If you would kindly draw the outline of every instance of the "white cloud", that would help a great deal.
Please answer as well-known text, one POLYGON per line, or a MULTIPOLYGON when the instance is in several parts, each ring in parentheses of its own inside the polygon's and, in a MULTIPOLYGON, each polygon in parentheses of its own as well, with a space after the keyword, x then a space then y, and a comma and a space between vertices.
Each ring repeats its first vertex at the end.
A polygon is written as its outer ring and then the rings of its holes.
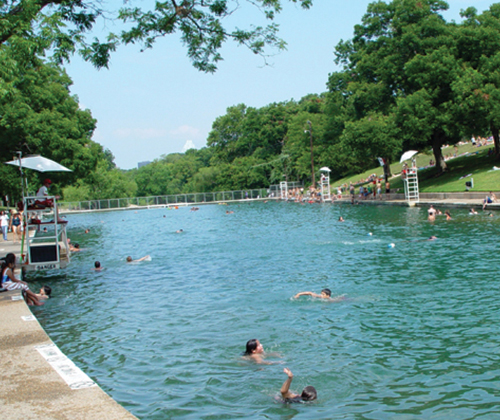
POLYGON ((188 139, 183 147, 182 151, 184 154, 187 150, 192 149, 196 149, 196 147, 193 141, 188 139))
POLYGON ((193 137, 197 137, 200 131, 198 128, 193 127, 186 125, 182 125, 173 130, 170 131, 170 134, 175 136, 179 136, 186 137, 186 136, 193 137))

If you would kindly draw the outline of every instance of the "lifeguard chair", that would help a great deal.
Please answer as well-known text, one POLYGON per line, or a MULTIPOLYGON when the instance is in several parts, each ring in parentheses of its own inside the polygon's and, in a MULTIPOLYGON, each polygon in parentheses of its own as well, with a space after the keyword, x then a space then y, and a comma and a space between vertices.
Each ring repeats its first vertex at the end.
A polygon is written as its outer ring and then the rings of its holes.
POLYGON ((330 181, 330 177, 329 175, 331 171, 328 167, 324 167, 320 168, 321 175, 320 179, 321 193, 322 201, 331 201, 330 181))
POLYGON ((55 196, 47 196, 46 199, 52 202, 52 206, 42 208, 36 205, 36 200, 41 198, 34 196, 26 196, 24 199, 24 227, 22 248, 21 250, 23 266, 27 271, 34 271, 64 268, 70 263, 70 254, 66 228, 67 221, 63 220, 58 217, 57 201, 55 196))
POLYGON ((23 266, 26 270, 44 270, 64 268, 70 263, 70 254, 66 231, 67 222, 59 218, 58 213, 57 201, 55 196, 44 196, 43 199, 32 194, 25 194, 25 186, 28 191, 27 181, 24 176, 23 169, 27 168, 41 172, 67 172, 71 170, 51 160, 39 155, 33 155, 22 158, 22 153, 17 151, 18 159, 4 163, 19 167, 20 171, 23 201, 20 210, 24 210, 24 227, 21 248, 21 255, 23 266))
POLYGON ((288 198, 288 183, 285 181, 281 181, 280 184, 280 198, 283 200, 287 200, 288 198))
POLYGON ((412 150, 407 152, 406 152, 401 156, 400 163, 405 161, 411 159, 410 165, 403 168, 402 173, 405 195, 405 199, 410 203, 414 202, 419 203, 418 169, 416 164, 416 160, 414 156, 419 152, 412 150))

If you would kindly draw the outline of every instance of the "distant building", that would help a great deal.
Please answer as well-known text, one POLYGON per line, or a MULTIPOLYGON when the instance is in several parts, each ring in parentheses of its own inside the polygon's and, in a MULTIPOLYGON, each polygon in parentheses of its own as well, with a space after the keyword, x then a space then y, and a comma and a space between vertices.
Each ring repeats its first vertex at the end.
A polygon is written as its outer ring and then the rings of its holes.
POLYGON ((150 161, 142 161, 144 162, 139 162, 138 164, 138 168, 140 168, 147 165, 151 163, 150 161))

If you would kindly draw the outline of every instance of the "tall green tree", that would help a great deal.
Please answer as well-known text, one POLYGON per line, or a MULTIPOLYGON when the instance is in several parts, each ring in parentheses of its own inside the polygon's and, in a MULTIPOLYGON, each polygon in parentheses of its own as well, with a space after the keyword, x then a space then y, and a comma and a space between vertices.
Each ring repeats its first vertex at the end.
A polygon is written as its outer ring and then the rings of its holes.
POLYGON ((461 122, 457 117, 457 98, 452 89, 452 84, 462 73, 462 67, 457 52, 457 24, 447 23, 439 13, 448 8, 447 2, 437 0, 394 0, 389 3, 379 1, 370 4, 361 24, 356 26, 354 38, 350 41, 339 43, 336 49, 338 62, 344 65, 344 71, 350 75, 349 98, 353 120, 365 118, 371 111, 387 116, 395 114, 404 148, 415 148, 432 147, 439 171, 445 171, 447 167, 440 149, 446 143, 456 143, 459 139, 461 122))
MULTIPOLYGON (((30 56, 24 56, 19 49, 0 46, 0 145, 0 158, 4 162, 13 158, 19 150, 24 156, 28 154, 39 154, 56 161, 74 171, 70 173, 57 173, 53 175, 54 192, 60 192, 59 188, 86 176, 94 171, 100 159, 105 159, 105 153, 102 146, 90 140, 96 123, 89 111, 79 109, 78 98, 71 96, 69 89, 72 81, 63 70, 56 65, 44 63, 41 59, 30 56)), ((7 175, 17 173, 15 168, 5 165, 0 165, 0 175, 4 181, 0 187, 0 193, 4 195, 20 196, 20 182, 9 181, 15 178, 7 175)), ((39 183, 38 174, 31 171, 25 171, 29 178, 29 185, 36 190, 39 183)))
POLYGON ((500 159, 500 107, 499 103, 500 93, 500 3, 496 3, 482 14, 478 14, 476 8, 470 7, 463 12, 464 21, 460 28, 457 41, 460 57, 466 68, 462 77, 454 82, 453 91, 458 95, 460 102, 459 112, 462 120, 466 122, 464 133, 467 137, 483 135, 490 132, 494 139, 496 159, 500 159))

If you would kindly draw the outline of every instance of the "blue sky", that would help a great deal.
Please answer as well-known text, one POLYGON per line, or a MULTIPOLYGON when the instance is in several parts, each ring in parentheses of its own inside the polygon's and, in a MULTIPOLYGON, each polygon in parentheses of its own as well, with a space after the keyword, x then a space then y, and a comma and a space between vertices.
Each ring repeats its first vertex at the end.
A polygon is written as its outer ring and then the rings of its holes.
MULTIPOLYGON (((288 43, 287 50, 269 58, 267 67, 262 58, 253 54, 244 48, 228 43, 222 50, 224 61, 220 62, 216 74, 205 74, 194 69, 186 55, 186 51, 175 34, 158 41, 153 49, 142 52, 135 46, 122 47, 113 55, 109 69, 98 70, 76 57, 65 67, 74 83, 70 91, 77 96, 83 109, 89 108, 98 122, 93 139, 113 152, 117 166, 123 169, 135 168, 140 161, 151 161, 169 153, 182 152, 187 143, 199 148, 204 147, 213 122, 217 117, 225 114, 228 107, 241 103, 258 108, 274 102, 280 102, 292 99, 298 100, 307 94, 325 92, 329 73, 338 70, 334 62, 334 48, 341 39, 351 39, 355 23, 359 23, 371 0, 315 0, 311 10, 304 10, 290 2, 284 0, 284 9, 275 21, 280 24, 280 36, 288 43)), ((481 0, 449 0, 450 9, 444 15, 447 20, 459 20, 459 11, 472 5, 480 11, 487 9, 493 2, 481 0)), ((245 5, 227 24, 247 28, 251 23, 264 25, 265 21, 257 11, 245 5)), ((95 31, 119 31, 108 21, 105 28, 100 24, 95 31)))

